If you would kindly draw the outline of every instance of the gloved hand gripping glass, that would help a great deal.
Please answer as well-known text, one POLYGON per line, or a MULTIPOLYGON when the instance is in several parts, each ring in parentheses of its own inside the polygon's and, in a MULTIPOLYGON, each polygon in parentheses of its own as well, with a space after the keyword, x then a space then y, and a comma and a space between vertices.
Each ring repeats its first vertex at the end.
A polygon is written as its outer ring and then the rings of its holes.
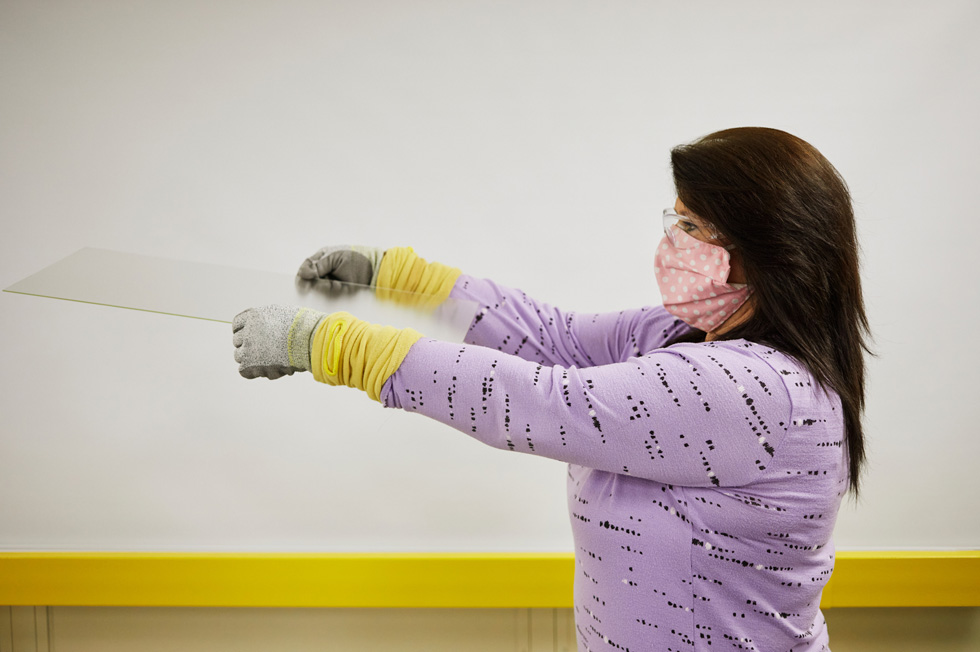
MULTIPOLYGON (((384 383, 397 369, 413 344, 424 336, 411 328, 400 329, 368 323, 346 312, 325 313, 299 307, 268 305, 242 311, 233 321, 233 342, 240 373, 243 377, 276 379, 301 371, 311 371, 317 381, 332 385, 345 385, 366 391, 377 402, 384 383)), ((302 262, 297 274, 298 278, 336 291, 345 283, 367 285, 375 290, 379 298, 435 306, 446 300, 461 271, 436 263, 428 263, 409 248, 382 249, 346 245, 324 247, 302 262)))

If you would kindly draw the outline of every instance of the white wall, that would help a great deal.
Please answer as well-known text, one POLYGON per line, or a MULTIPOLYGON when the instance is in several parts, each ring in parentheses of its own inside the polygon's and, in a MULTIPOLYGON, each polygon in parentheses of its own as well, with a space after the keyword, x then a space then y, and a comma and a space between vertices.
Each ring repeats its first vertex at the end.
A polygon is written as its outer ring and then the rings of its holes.
MULTIPOLYGON (((650 247, 660 238, 659 210, 672 202, 668 148, 719 128, 753 124, 783 128, 812 142, 842 171, 854 193, 864 254, 865 289, 879 357, 871 362, 867 419, 871 458, 862 501, 841 514, 837 543, 844 548, 960 548, 980 544, 977 497, 978 354, 968 331, 980 314, 974 290, 980 163, 975 115, 980 114, 980 5, 971 0, 919 3, 843 2, 435 2, 35 2, 8 0, 0 6, 0 286, 7 286, 85 245, 288 273, 324 243, 411 244, 422 254, 577 310, 608 310, 657 302, 650 247)), ((484 449, 460 434, 408 415, 382 412, 361 397, 332 393, 306 379, 247 384, 234 371, 229 332, 212 324, 4 293, 0 297, 0 414, 0 548, 159 549, 569 550, 561 464, 484 449), (332 481, 339 467, 360 469, 362 481, 332 481)))

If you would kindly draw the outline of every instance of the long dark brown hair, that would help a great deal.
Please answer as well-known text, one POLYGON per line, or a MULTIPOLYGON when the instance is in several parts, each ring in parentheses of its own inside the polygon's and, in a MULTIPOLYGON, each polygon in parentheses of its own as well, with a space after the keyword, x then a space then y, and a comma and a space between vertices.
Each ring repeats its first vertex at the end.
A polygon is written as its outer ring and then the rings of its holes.
POLYGON ((672 150, 671 159, 677 195, 690 211, 710 223, 736 247, 742 259, 748 284, 754 288, 752 317, 719 336, 720 340, 743 339, 771 346, 803 363, 821 387, 834 390, 842 400, 850 488, 856 496, 865 452, 861 418, 865 402, 864 381, 864 352, 870 352, 866 341, 870 334, 862 296, 854 215, 848 187, 835 167, 812 145, 786 132, 759 126, 719 131, 672 150))

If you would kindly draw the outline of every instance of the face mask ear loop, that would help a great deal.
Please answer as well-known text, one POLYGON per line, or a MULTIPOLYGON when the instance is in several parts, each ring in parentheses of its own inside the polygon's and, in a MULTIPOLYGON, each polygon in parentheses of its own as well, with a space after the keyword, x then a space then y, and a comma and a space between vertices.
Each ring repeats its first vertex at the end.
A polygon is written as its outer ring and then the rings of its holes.
POLYGON ((332 324, 327 336, 327 345, 324 349, 322 364, 324 371, 327 376, 335 377, 339 370, 340 361, 342 350, 342 335, 346 331, 348 326, 347 321, 343 320, 339 320, 332 324), (333 355, 333 368, 331 369, 329 362, 331 355, 331 350, 333 355))

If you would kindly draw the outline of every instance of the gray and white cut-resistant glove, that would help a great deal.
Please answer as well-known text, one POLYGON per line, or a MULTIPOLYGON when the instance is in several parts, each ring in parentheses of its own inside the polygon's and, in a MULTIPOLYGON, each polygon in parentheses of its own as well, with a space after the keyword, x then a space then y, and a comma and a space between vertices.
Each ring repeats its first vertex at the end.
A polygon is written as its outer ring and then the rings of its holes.
POLYGON ((308 309, 277 305, 270 305, 242 311, 233 319, 233 343, 235 347, 234 359, 239 363, 239 374, 248 379, 263 377, 274 380, 297 371, 309 371, 311 367, 311 339, 320 320, 328 314, 308 309))
POLYGON ((325 283, 333 290, 341 287, 340 282, 353 283, 374 287, 381 261, 384 255, 384 249, 359 246, 342 245, 324 247, 302 262, 297 274, 301 279, 325 283))

